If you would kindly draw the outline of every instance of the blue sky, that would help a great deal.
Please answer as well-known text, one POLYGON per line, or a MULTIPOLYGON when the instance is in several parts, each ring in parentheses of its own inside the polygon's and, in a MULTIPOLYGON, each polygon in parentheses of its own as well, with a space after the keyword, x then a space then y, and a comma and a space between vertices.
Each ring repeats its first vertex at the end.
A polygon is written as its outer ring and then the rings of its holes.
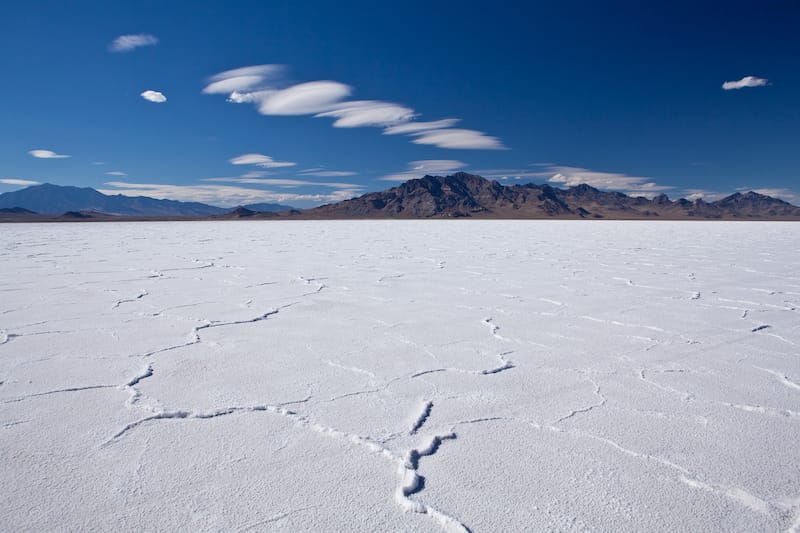
POLYGON ((740 190, 759 190, 800 204, 800 5, 796 2, 439 2, 420 2, 45 2, 5 4, 0 22, 0 113, 0 193, 38 182, 95 187, 107 193, 139 194, 224 205, 269 201, 305 207, 387 188, 412 177, 465 170, 509 183, 532 182, 565 186, 585 182, 601 188, 636 194, 715 198, 740 190))

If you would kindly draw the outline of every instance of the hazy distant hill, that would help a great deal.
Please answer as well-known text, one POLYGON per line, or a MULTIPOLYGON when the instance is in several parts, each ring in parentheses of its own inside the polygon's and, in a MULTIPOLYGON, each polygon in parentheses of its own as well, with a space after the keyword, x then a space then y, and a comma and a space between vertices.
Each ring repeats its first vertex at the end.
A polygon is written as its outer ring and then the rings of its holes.
POLYGON ((800 219, 800 208, 778 199, 752 192, 735 194, 714 202, 679 200, 673 201, 663 194, 651 199, 630 196, 617 192, 605 192, 584 184, 564 190, 546 185, 531 184, 507 186, 478 176, 465 173, 457 173, 448 177, 430 176, 410 180, 396 187, 384 191, 369 193, 360 197, 303 211, 303 216, 309 218, 434 218, 453 217, 542 219, 546 218, 683 219, 706 218, 743 219, 800 219))
POLYGON ((42 184, 11 192, 0 194, 0 208, 23 208, 41 214, 60 214, 70 211, 75 212, 90 211, 123 216, 205 216, 223 214, 231 210, 194 202, 184 202, 169 200, 162 200, 146 197, 132 197, 120 195, 105 195, 92 188, 81 188, 70 186, 60 186, 49 184, 42 184))
POLYGON ((274 203, 255 203, 253 204, 248 204, 241 207, 245 207, 244 208, 254 212, 273 212, 290 211, 296 209, 291 206, 274 203))

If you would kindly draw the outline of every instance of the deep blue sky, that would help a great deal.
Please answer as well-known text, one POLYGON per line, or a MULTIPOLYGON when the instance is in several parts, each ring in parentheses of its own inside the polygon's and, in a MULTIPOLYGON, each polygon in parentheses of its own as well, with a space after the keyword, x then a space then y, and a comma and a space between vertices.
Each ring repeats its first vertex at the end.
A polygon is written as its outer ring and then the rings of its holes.
POLYGON ((713 198, 742 189, 758 189, 800 203, 800 3, 795 1, 727 2, 435 2, 419 2, 67 2, 5 3, 0 20, 0 192, 22 187, 26 181, 86 186, 226 205, 256 201, 275 201, 304 206, 384 188, 425 173, 444 174, 460 169, 511 182, 548 182, 561 186, 583 182, 625 192, 713 198), (283 65, 283 69, 251 69, 253 83, 240 92, 254 103, 232 103, 221 90, 203 94, 211 82, 223 80, 222 88, 241 86, 233 73, 210 79, 223 71, 257 65, 283 65), (450 118, 461 121, 414 134, 383 135, 385 128, 450 118), (158 42, 125 51, 111 51, 113 40, 124 35, 154 36, 158 42), (257 154, 288 165, 263 165, 230 163, 243 154, 257 154), (761 86, 723 90, 722 84, 749 76, 767 81, 761 86), (361 127, 332 127, 355 106, 362 112, 349 123, 361 127), (399 104, 374 110, 346 102, 365 100, 399 104), (161 92, 168 100, 156 104, 139 95, 148 90, 161 92), (308 87, 313 103, 298 104, 293 98, 308 87), (68 158, 33 157, 31 150, 46 150, 68 158), (294 87, 299 84, 326 80, 333 83, 294 87), (326 110, 338 116, 313 117, 326 110))

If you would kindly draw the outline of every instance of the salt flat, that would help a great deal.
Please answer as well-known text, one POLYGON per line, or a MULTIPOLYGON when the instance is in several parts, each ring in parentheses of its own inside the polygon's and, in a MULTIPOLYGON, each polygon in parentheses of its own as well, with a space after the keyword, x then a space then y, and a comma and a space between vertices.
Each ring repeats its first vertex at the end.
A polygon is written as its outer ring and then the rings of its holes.
POLYGON ((115 223, 1 226, 0 243, 0 530, 59 530, 508 531, 530 530, 799 531, 800 523, 800 226, 793 223, 461 221, 115 223))

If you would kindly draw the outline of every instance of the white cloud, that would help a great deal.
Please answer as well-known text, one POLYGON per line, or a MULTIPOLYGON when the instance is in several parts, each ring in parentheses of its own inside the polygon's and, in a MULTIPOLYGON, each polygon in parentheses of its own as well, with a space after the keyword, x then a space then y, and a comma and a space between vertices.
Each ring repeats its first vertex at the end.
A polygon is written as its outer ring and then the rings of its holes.
POLYGON ((163 93, 157 91, 151 90, 146 90, 140 94, 141 97, 148 101, 156 103, 164 103, 167 99, 163 93))
POLYGON ((98 189, 101 193, 109 195, 121 194, 127 196, 145 196, 162 199, 198 202, 225 207, 264 202, 289 203, 307 203, 316 204, 334 202, 351 198, 359 194, 358 190, 336 190, 326 194, 297 194, 242 187, 221 185, 191 185, 149 184, 121 182, 108 182, 107 185, 114 189, 98 189))
POLYGON ((461 149, 484 149, 501 150, 506 148, 501 141, 497 138, 476 130, 451 128, 418 132, 411 135, 416 137, 412 142, 416 144, 434 145, 440 148, 461 149))
POLYGON ((106 172, 105 175, 112 176, 127 176, 128 174, 124 172, 120 171, 109 171, 111 172, 106 172))
POLYGON ((758 87, 765 86, 769 83, 767 79, 750 76, 746 76, 737 81, 727 81, 722 84, 722 90, 732 90, 750 87, 758 87))
POLYGON ((275 93, 275 90, 258 90, 260 91, 244 92, 233 91, 225 101, 239 104, 244 103, 258 103, 270 95, 275 93))
POLYGON ((452 118, 435 121, 423 122, 409 122, 392 126, 385 129, 383 133, 387 135, 402 134, 412 134, 425 131, 449 128, 457 123, 462 119, 452 118))
POLYGON ((332 110, 316 114, 315 117, 334 117, 338 119, 333 122, 333 127, 346 128, 373 126, 380 127, 394 125, 411 120, 415 115, 414 110, 394 103, 378 101, 352 101, 339 104, 332 110))
POLYGON ((285 68, 281 65, 267 64, 246 67, 230 70, 217 74, 209 78, 209 84, 203 89, 203 93, 208 94, 227 94, 234 93, 238 91, 245 91, 261 85, 270 76, 275 77, 281 74, 285 68))
POLYGON ((450 118, 427 122, 411 122, 418 115, 412 108, 399 104, 377 100, 346 101, 353 91, 352 87, 339 82, 327 80, 305 82, 286 87, 280 80, 284 68, 279 65, 257 65, 225 71, 210 77, 202 93, 211 94, 228 94, 227 101, 234 103, 253 103, 262 115, 310 115, 334 118, 333 126, 338 128, 373 127, 385 128, 384 135, 404 134, 414 136, 413 143, 455 149, 505 149, 503 143, 497 138, 476 130, 450 128, 461 119, 450 118))
POLYGON ((348 183, 319 182, 304 180, 281 178, 257 178, 235 177, 218 177, 216 178, 205 178, 201 181, 216 182, 226 182, 248 184, 272 185, 289 187, 312 186, 325 187, 341 189, 360 189, 359 185, 348 183))
POLYGON ((298 172, 298 175, 304 176, 327 177, 340 177, 356 175, 356 172, 348 171, 332 171, 320 169, 309 169, 298 172))
POLYGON ((682 197, 688 200, 693 201, 701 199, 708 202, 718 200, 730 195, 732 193, 725 193, 700 189, 687 189, 682 192, 682 197))
POLYGON ((41 184, 41 182, 29 180, 8 178, 3 178, 5 179, 0 179, 0 183, 8 185, 29 186, 41 184))
POLYGON ((105 165, 105 162, 99 161, 95 161, 90 164, 98 166, 101 165, 105 165))
POLYGON ((266 171, 250 171, 238 176, 241 178, 259 178, 274 174, 274 172, 266 171))
POLYGON ((268 115, 302 115, 319 113, 331 109, 333 105, 350 95, 352 89, 347 85, 332 81, 312 81, 291 86, 285 89, 264 93, 260 99, 258 109, 261 114, 268 115))
POLYGON ((569 187, 585 184, 601 189, 622 190, 640 194, 664 191, 673 189, 673 187, 659 185, 648 177, 632 176, 620 173, 600 172, 578 167, 560 166, 552 166, 547 169, 554 173, 548 182, 564 184, 569 187))
POLYGON ((537 179, 548 178, 553 175, 553 171, 532 171, 529 169, 521 168, 503 168, 499 169, 482 169, 474 170, 473 173, 489 179, 496 179, 505 180, 512 179, 519 180, 525 178, 532 178, 537 179))
POLYGON ((412 179, 419 178, 425 175, 446 175, 457 171, 467 166, 466 163, 456 160, 420 160, 409 162, 407 170, 400 172, 384 176, 378 179, 384 181, 392 181, 403 182, 412 179))
POLYGON ((135 48, 154 45, 158 43, 158 39, 154 36, 149 34, 133 34, 129 35, 123 35, 116 38, 109 46, 109 50, 113 52, 124 52, 134 50, 135 48))
POLYGON ((275 161, 272 157, 261 154, 249 153, 251 154, 244 154, 233 158, 229 160, 230 163, 236 165, 256 165, 265 168, 278 168, 296 166, 296 162, 280 161, 275 161))
POLYGON ((27 152, 32 156, 36 158, 47 159, 55 159, 68 158, 72 156, 68 155, 58 154, 50 150, 38 149, 27 152))

